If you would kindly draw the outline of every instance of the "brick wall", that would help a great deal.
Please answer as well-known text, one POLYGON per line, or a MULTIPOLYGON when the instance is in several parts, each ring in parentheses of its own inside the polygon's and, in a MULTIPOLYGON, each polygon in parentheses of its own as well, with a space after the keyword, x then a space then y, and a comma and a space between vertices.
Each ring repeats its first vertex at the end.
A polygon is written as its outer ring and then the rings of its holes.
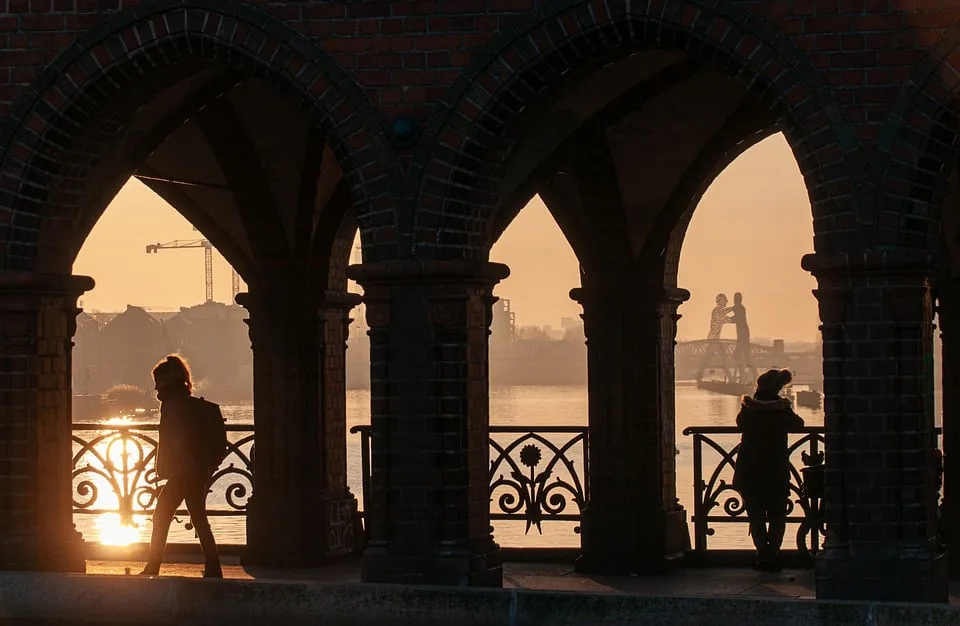
MULTIPOLYGON (((744 98, 728 137, 701 129, 700 144, 682 146, 694 159, 664 201, 645 246, 612 254, 620 265, 676 254, 692 206, 707 179, 760 135, 782 129, 794 151, 811 199, 824 330, 828 456, 827 516, 834 528, 832 554, 853 564, 825 567, 821 577, 827 593, 875 596, 884 590, 906 599, 940 598, 936 545, 931 539, 931 478, 925 468, 932 429, 926 359, 930 349, 930 278, 949 176, 960 159, 959 36, 950 28, 960 17, 960 0, 762 0, 549 0, 416 0, 389 2, 310 2, 6 0, 0 19, 0 270, 70 271, 70 260, 54 234, 92 221, 88 186, 107 191, 133 173, 163 135, 119 138, 159 91, 211 67, 227 67, 241 76, 262 78, 306 113, 337 161, 360 230, 370 294, 374 450, 367 579, 499 583, 499 565, 485 527, 489 515, 477 475, 486 457, 485 327, 480 318, 490 286, 506 273, 484 265, 493 238, 506 221, 497 211, 567 164, 580 169, 579 192, 624 210, 612 153, 594 137, 576 136, 587 163, 555 161, 554 145, 526 141, 552 130, 571 134, 600 111, 628 105, 601 70, 648 49, 683 51, 686 57, 673 83, 708 67, 726 80, 713 95, 729 104, 744 98), (887 463, 871 475, 873 486, 855 484, 864 474, 843 475, 843 462, 870 468, 878 455, 887 463), (823 302, 837 288, 854 304, 840 312, 823 302), (445 543, 460 551, 453 561, 435 547, 445 543), (581 101, 557 105, 580 90, 581 101)), ((669 370, 670 304, 645 309, 646 331, 620 320, 619 330, 652 358, 626 372, 669 370)), ((650 385, 633 405, 660 412, 635 434, 639 445, 667 453, 670 410, 661 408, 663 390, 650 385)), ((339 215, 325 227, 332 258, 320 274, 328 287, 342 286, 345 243, 354 227, 339 215)), ((571 221, 571 231, 584 235, 583 257, 601 258, 604 237, 621 222, 598 220, 582 201, 579 212, 601 236, 589 243, 587 228, 571 221)), ((658 507, 669 495, 670 462, 647 459, 657 479, 640 487, 658 507)), ((676 272, 669 259, 643 266, 637 283, 661 293, 676 272)), ((268 270, 303 277, 301 259, 269 260, 268 270)), ((31 370, 14 361, 0 372, 5 386, 31 370)), ((636 294, 621 285, 611 297, 623 307, 637 307, 636 294)), ((597 263, 600 273, 626 268, 597 263)))
MULTIPOLYGON (((483 225, 497 197, 486 191, 511 143, 487 143, 483 128, 491 114, 509 129, 524 124, 510 113, 509 103, 523 96, 527 116, 538 114, 537 102, 555 92, 561 66, 584 72, 625 52, 649 46, 684 47, 694 56, 726 68, 752 87, 785 121, 816 207, 818 244, 825 249, 858 244, 923 247, 936 230, 927 217, 937 209, 917 210, 902 192, 920 185, 933 204, 940 195, 938 168, 921 157, 956 153, 952 136, 937 136, 938 129, 956 129, 952 103, 957 80, 956 37, 947 31, 960 17, 960 3, 879 0, 707 2, 703 0, 635 2, 612 1, 406 0, 391 2, 195 2, 183 13, 180 3, 121 0, 8 0, 0 17, 0 146, 5 147, 0 224, 6 266, 30 268, 37 233, 30 217, 40 211, 30 191, 46 186, 50 174, 32 154, 56 161, 48 148, 62 137, 45 131, 85 85, 114 70, 133 78, 123 59, 140 58, 136 67, 145 70, 143 49, 185 31, 200 33, 216 46, 195 46, 189 54, 231 60, 230 50, 245 50, 247 71, 273 73, 293 91, 320 102, 317 113, 337 128, 332 141, 359 204, 369 247, 385 246, 382 257, 404 237, 403 249, 438 257, 484 256, 483 225), (416 147, 391 150, 379 139, 400 112, 418 117, 424 132, 416 147), (479 195, 457 197, 455 191, 473 176, 479 195), (883 219, 864 219, 860 207, 883 207, 883 219), (320 73, 302 71, 310 59, 320 73), (476 248, 475 252, 460 250, 462 240, 476 248)), ((175 47, 163 52, 169 62, 177 56, 175 47)))

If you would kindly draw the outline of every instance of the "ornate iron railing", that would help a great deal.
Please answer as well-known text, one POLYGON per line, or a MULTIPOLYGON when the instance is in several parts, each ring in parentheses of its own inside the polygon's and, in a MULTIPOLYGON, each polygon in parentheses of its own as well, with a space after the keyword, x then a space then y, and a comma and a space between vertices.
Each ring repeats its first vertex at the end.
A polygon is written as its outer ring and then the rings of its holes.
MULTIPOLYGON (((587 427, 490 427, 490 480, 491 520, 524 520, 527 534, 532 527, 542 534, 544 522, 578 522, 589 499, 589 436, 587 427)), ((154 466, 157 443, 157 424, 74 424, 73 429, 73 513, 87 516, 118 512, 123 522, 152 512, 158 489, 154 466)), ((689 427, 682 434, 692 437, 694 486, 693 516, 694 552, 702 554, 709 550, 708 539, 715 535, 715 524, 747 524, 742 498, 732 485, 741 434, 736 427, 689 427)), ((809 556, 819 551, 826 531, 821 512, 823 489, 824 436, 822 427, 808 427, 791 437, 789 451, 791 460, 788 523, 797 523, 796 548, 809 556)), ((254 433, 252 425, 228 425, 229 453, 215 475, 208 500, 210 516, 243 516, 253 487, 253 455, 254 433)), ((351 433, 360 434, 362 497, 363 510, 369 510, 371 463, 371 426, 366 425, 351 427, 351 433)))
MULTIPOLYGON (((584 427, 538 427, 490 426, 490 491, 492 520, 520 520, 526 522, 526 533, 533 527, 542 535, 542 523, 549 521, 579 522, 583 510, 589 498, 588 459, 588 429, 584 427)), ((371 428, 368 424, 352 427, 350 432, 361 436, 361 474, 364 511, 369 509, 368 502, 371 471, 371 428)))
MULTIPOLYGON (((119 514, 123 522, 131 522, 134 515, 147 515, 152 512, 158 492, 155 464, 158 430, 158 424, 73 424, 73 513, 84 515, 119 514)), ((241 516, 246 514, 246 506, 253 487, 252 449, 254 442, 253 425, 228 425, 228 454, 214 475, 208 500, 208 513, 212 516, 241 516)), ((178 515, 187 515, 185 508, 178 515)))
MULTIPOLYGON (((714 524, 748 523, 742 496, 732 485, 739 445, 740 431, 735 427, 688 427, 682 432, 686 436, 692 436, 693 447, 694 500, 692 521, 694 528, 694 552, 702 554, 708 551, 708 538, 715 534, 714 524), (716 461, 712 468, 705 472, 704 451, 715 453, 716 461)), ((790 437, 789 452, 791 463, 787 522, 799 525, 795 540, 797 550, 808 556, 814 556, 821 548, 826 529, 822 513, 822 501, 824 493, 824 429, 820 427, 807 427, 790 437)))

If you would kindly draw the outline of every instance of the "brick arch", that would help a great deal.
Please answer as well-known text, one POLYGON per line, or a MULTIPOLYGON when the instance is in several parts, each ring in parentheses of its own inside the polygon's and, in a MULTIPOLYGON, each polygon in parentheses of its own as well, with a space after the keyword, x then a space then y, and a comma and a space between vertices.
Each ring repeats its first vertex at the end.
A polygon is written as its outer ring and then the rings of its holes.
POLYGON ((878 243, 882 246, 939 251, 940 223, 944 205, 948 199, 948 181, 960 164, 960 24, 949 31, 921 60, 904 83, 890 112, 879 131, 877 149, 873 156, 875 169, 882 171, 877 197, 872 199, 878 208, 878 243))
MULTIPOLYGON (((81 192, 91 168, 86 162, 63 163, 62 157, 78 149, 75 144, 95 127, 100 133, 119 133, 125 120, 115 112, 113 120, 102 113, 122 93, 132 93, 143 105, 159 92, 207 65, 222 66, 245 76, 260 76, 293 98, 309 115, 310 121, 323 129, 349 184, 362 228, 367 217, 376 212, 378 227, 389 236, 363 229, 362 240, 371 242, 370 256, 391 255, 395 246, 390 240, 396 216, 389 190, 391 177, 399 176, 399 168, 380 121, 372 105, 349 74, 304 35, 249 4, 230 0, 189 0, 177 3, 147 0, 135 8, 116 13, 83 36, 45 69, 28 93, 19 100, 11 114, 11 121, 0 133, 0 221, 9 223, 0 240, 0 270, 33 270, 39 258, 38 239, 45 222, 72 216, 51 214, 50 184, 60 182, 60 204, 65 206, 81 192)), ((130 175, 138 164, 130 164, 130 175)))
MULTIPOLYGON (((642 49, 657 48, 681 51, 709 66, 723 69, 776 114, 798 158, 816 214, 851 215, 846 222, 861 242, 870 225, 856 215, 853 192, 864 171, 850 157, 861 150, 860 142, 829 88, 818 78, 816 68, 796 45, 769 23, 725 0, 683 0, 656 2, 570 0, 546 3, 493 41, 444 99, 450 106, 436 110, 425 131, 430 140, 422 145, 416 157, 423 165, 423 182, 407 181, 417 187, 416 213, 412 221, 421 256, 484 258, 489 243, 482 236, 484 225, 499 201, 497 187, 517 133, 522 133, 523 122, 543 112, 567 76, 594 69, 642 49)), ((829 228, 825 219, 820 224, 819 250, 839 249, 851 243, 851 233, 829 228)))

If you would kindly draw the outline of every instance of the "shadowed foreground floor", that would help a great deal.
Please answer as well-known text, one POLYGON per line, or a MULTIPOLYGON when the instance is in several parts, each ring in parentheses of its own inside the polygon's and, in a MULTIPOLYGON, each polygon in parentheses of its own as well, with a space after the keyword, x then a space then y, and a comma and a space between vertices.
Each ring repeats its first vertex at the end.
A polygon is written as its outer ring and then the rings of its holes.
MULTIPOLYGON (((537 590, 658 595, 685 595, 772 597, 811 599, 815 597, 813 570, 787 570, 777 574, 758 572, 751 569, 683 569, 671 574, 653 577, 612 577, 583 575, 576 573, 570 564, 504 563, 504 588, 537 590)), ((307 570, 285 570, 266 568, 242 567, 238 557, 222 557, 224 575, 227 579, 305 581, 325 583, 356 583, 360 582, 359 563, 353 562, 307 570)), ((176 563, 165 563, 161 570, 161 577, 200 578, 202 573, 202 557, 178 554, 176 563)), ((136 575, 143 567, 143 561, 91 561, 87 565, 87 573, 101 575, 136 575)), ((957 601, 960 602, 960 588, 957 588, 957 601)))
POLYGON ((0 626, 254 626, 259 624, 293 626, 575 626, 598 624, 605 626, 742 626, 760 623, 781 626, 879 626, 960 624, 960 606, 817 601, 813 599, 813 572, 807 570, 765 575, 748 569, 687 569, 661 577, 606 577, 577 575, 569 565, 508 563, 504 570, 504 589, 491 589, 359 584, 357 562, 313 570, 277 570, 241 567, 236 558, 224 558, 226 580, 202 580, 200 563, 171 563, 164 567, 159 578, 135 577, 143 561, 89 561, 88 575, 0 572, 0 626))

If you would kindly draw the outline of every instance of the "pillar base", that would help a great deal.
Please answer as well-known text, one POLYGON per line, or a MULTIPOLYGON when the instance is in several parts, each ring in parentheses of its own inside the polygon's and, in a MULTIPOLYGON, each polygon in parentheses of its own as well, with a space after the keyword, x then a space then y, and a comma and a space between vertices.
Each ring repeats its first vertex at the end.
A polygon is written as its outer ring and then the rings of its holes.
POLYGON ((879 558, 862 557, 854 560, 846 553, 835 554, 830 551, 826 551, 816 558, 816 595, 818 600, 848 600, 898 602, 931 602, 946 603, 949 597, 948 580, 948 559, 946 553, 927 558, 879 558))
POLYGON ((59 539, 40 539, 31 535, 15 535, 0 539, 0 570, 21 571, 36 571, 62 573, 86 573, 85 542, 72 525, 64 531, 59 539))
POLYGON ((689 547, 689 535, 685 510, 681 508, 669 511, 645 512, 632 508, 592 510, 588 507, 583 513, 581 537, 583 553, 576 559, 576 572, 606 575, 656 575, 675 569, 681 562, 689 547))
POLYGON ((243 565, 296 568, 316 566, 356 557, 362 536, 362 529, 358 527, 357 502, 352 493, 335 497, 299 492, 268 495, 255 493, 248 504, 247 525, 247 546, 242 559, 243 565))
POLYGON ((363 554, 361 564, 361 581, 368 583, 383 583, 423 585, 494 587, 502 587, 503 583, 502 559, 499 546, 494 546, 489 552, 478 554, 436 554, 432 556, 406 556, 392 555, 388 548, 380 546, 369 546, 363 554))

